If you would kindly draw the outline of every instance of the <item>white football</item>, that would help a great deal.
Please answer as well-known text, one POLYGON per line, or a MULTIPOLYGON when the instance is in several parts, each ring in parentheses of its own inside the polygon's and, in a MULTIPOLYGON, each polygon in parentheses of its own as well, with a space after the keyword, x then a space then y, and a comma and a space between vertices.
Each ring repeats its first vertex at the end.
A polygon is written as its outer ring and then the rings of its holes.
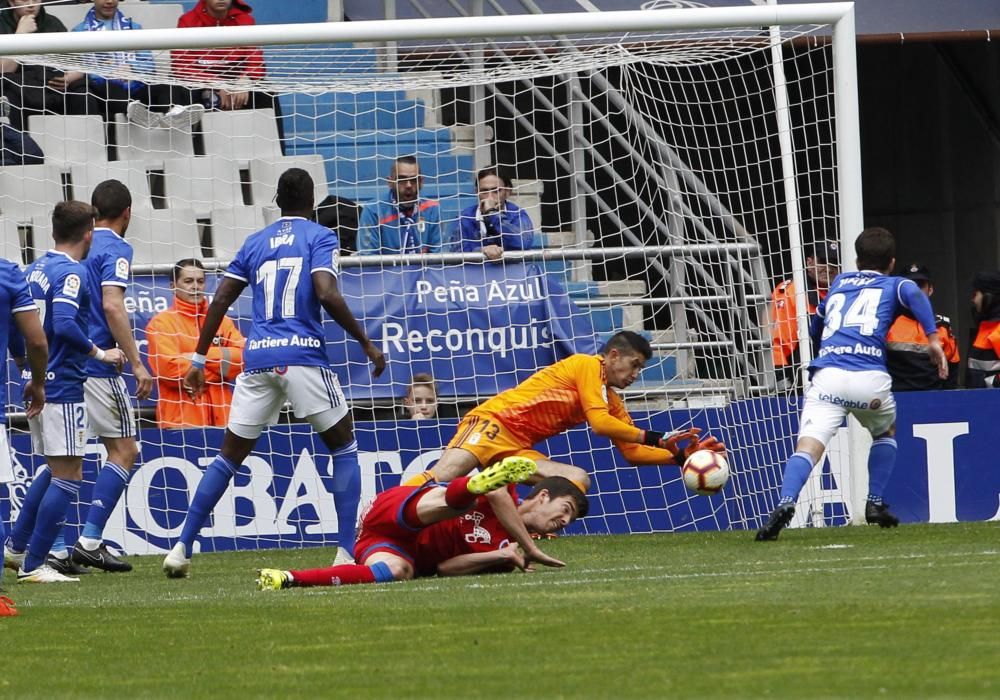
POLYGON ((709 450, 699 450, 690 455, 682 467, 682 477, 686 487, 691 491, 700 495, 713 495, 721 491, 727 482, 730 474, 728 463, 723 455, 709 450))

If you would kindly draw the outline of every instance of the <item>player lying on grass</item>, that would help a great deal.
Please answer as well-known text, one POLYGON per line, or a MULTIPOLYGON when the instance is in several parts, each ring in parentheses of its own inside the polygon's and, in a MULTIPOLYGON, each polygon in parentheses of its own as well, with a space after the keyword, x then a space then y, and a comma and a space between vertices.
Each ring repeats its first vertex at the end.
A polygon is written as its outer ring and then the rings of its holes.
MULTIPOLYGON (((432 469, 408 481, 407 485, 419 485, 433 480, 447 482, 512 455, 533 459, 538 468, 535 480, 559 475, 571 480, 585 493, 591 480, 584 469, 550 460, 532 447, 585 421, 597 435, 608 437, 632 465, 680 465, 692 452, 703 449, 725 452, 724 444, 712 436, 699 440, 700 429, 694 428, 669 434, 636 428, 616 390, 626 388, 634 382, 652 355, 651 344, 636 332, 623 331, 614 335, 597 355, 575 354, 536 373, 517 386, 499 394, 467 413, 440 459, 432 469)), ((502 504, 496 513, 506 529, 522 548, 528 560, 551 566, 563 566, 562 562, 545 555, 532 540, 512 507, 502 504)))
MULTIPOLYGON (((453 576, 529 568, 528 561, 495 515, 496 504, 518 502, 513 483, 527 479, 536 471, 532 460, 519 457, 510 457, 471 477, 458 477, 447 485, 399 486, 380 493, 363 515, 355 548, 357 564, 298 571, 263 569, 258 572, 257 584, 262 591, 301 586, 324 586, 397 581, 432 575, 453 576)), ((555 532, 587 513, 587 499, 573 483, 562 477, 549 477, 538 483, 516 511, 529 531, 540 534, 555 532)))

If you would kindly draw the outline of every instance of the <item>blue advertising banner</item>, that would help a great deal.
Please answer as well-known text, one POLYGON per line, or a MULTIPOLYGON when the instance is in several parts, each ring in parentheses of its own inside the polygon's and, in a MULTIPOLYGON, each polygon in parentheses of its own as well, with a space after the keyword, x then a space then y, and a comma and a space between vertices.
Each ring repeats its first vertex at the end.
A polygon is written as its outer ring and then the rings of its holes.
MULTIPOLYGON (((776 501, 783 461, 793 448, 796 406, 783 397, 742 401, 696 412, 694 423, 727 441, 733 475, 721 496, 694 497, 683 488, 676 467, 630 467, 608 441, 580 428, 551 440, 540 448, 555 459, 585 467, 593 476, 590 516, 570 527, 570 533, 624 533, 755 528, 776 501)), ((991 441, 995 417, 1000 414, 1000 391, 979 390, 900 394, 897 433, 899 455, 886 498, 905 523, 1000 519, 1000 459, 991 441)), ((335 544, 338 523, 332 500, 334 474, 326 450, 305 425, 284 425, 269 429, 218 507, 201 541, 205 550, 335 544)), ((220 429, 171 431, 143 430, 141 464, 109 522, 107 538, 131 554, 163 552, 177 538, 187 505, 205 467, 215 455, 223 433, 220 429)), ((361 459, 364 503, 376 493, 428 468, 437 460, 454 431, 457 421, 402 421, 390 423, 359 423, 356 427, 361 459)), ((834 445, 816 474, 815 484, 828 525, 844 524, 848 517, 843 443, 834 445)), ((41 461, 31 456, 28 437, 19 433, 11 438, 18 459, 14 483, 0 490, 0 512, 17 511, 30 478, 41 461)), ((691 410, 634 415, 637 424, 666 429, 687 424, 691 410)), ((85 485, 79 503, 87 504, 99 459, 85 459, 85 485)), ((68 536, 75 536, 86 507, 77 506, 70 515, 68 536)), ((99 446, 91 444, 95 457, 100 457, 99 446)))
MULTIPOLYGON (((341 293, 372 339, 388 357, 389 363, 381 378, 372 379, 370 367, 359 345, 330 320, 325 321, 328 356, 348 399, 369 399, 402 396, 414 373, 430 372, 437 382, 439 394, 446 396, 489 395, 512 387, 538 369, 576 352, 595 353, 599 346, 588 312, 575 306, 558 278, 536 264, 413 266, 381 269, 361 267, 344 268, 338 280, 341 293)), ((169 308, 174 303, 169 276, 136 276, 126 290, 125 305, 131 319, 141 355, 146 353, 146 325, 154 315, 169 308)), ((244 292, 229 312, 245 336, 251 324, 250 295, 244 292)), ((10 360, 10 397, 17 397, 16 368, 10 360)), ((221 277, 208 275, 207 290, 211 296, 221 277)), ((155 393, 145 405, 155 405, 155 393)), ((125 375, 132 390, 132 375, 125 375)))

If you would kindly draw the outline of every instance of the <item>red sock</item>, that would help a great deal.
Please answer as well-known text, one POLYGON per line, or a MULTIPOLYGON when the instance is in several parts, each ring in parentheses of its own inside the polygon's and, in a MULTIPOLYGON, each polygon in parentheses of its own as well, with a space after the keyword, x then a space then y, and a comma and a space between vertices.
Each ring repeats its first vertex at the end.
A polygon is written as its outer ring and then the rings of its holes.
POLYGON ((326 586, 345 585, 363 583, 375 583, 375 577, 373 571, 367 566, 352 564, 346 564, 324 568, 295 571, 291 571, 296 585, 305 587, 316 586, 326 586))
POLYGON ((470 477, 465 476, 454 479, 447 485, 445 497, 446 503, 453 510, 463 511, 471 507, 476 500, 478 496, 468 491, 468 484, 470 477))

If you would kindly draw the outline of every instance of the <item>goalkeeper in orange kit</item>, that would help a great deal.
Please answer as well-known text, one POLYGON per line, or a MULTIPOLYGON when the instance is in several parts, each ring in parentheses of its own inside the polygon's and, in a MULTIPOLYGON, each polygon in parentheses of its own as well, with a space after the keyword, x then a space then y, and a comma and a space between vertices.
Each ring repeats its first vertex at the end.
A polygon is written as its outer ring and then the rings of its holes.
MULTIPOLYGON (((508 456, 527 457, 537 464, 536 480, 557 475, 568 478, 586 492, 591 480, 584 469, 550 460, 532 446, 584 422, 588 423, 595 433, 609 438, 630 463, 637 465, 665 465, 682 463, 689 454, 702 448, 724 453, 725 445, 714 437, 699 439, 700 429, 693 428, 668 434, 636 427, 615 389, 624 389, 635 381, 653 353, 649 343, 636 332, 623 331, 614 335, 597 355, 576 354, 539 371, 515 387, 501 393, 474 409, 465 416, 440 459, 432 469, 406 482, 412 487, 434 480, 445 482, 493 464, 508 456)), ((534 544, 512 505, 496 513, 506 529, 523 548, 527 559, 551 566, 563 566, 562 562, 546 555, 534 544)))

